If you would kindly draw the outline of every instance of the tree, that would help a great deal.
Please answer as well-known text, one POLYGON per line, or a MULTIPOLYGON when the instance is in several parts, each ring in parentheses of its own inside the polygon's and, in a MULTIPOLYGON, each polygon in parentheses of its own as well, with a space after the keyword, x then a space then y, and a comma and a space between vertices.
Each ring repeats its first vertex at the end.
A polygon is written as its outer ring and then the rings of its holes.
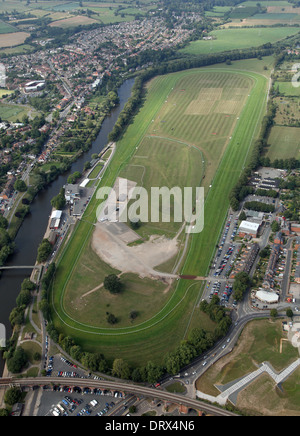
POLYGON ((69 184, 73 184, 77 182, 81 177, 82 176, 80 172, 78 171, 75 172, 71 175, 68 177, 67 182, 69 184))
POLYGON ((147 381, 150 383, 154 383, 158 381, 162 376, 163 374, 163 370, 161 366, 159 365, 157 365, 150 361, 146 366, 147 377, 147 381))
POLYGON ((104 278, 104 288, 106 289, 113 294, 117 294, 121 292, 123 289, 123 285, 120 280, 115 274, 112 274, 104 278))
POLYGON ((243 211, 242 211, 239 216, 239 220, 242 221, 247 219, 247 216, 245 212, 243 211))
POLYGON ((24 306, 22 305, 28 306, 31 301, 31 294, 29 290, 22 290, 19 294, 17 298, 16 299, 17 306, 24 306))
POLYGON ((28 361, 28 358, 23 348, 21 347, 17 347, 12 357, 10 357, 7 361, 7 366, 9 371, 13 373, 17 373, 21 372, 23 368, 24 368, 28 361))
POLYGON ((114 314, 110 313, 107 316, 107 321, 109 324, 113 324, 112 325, 117 323, 118 321, 114 314))
POLYGON ((113 363, 112 374, 113 376, 124 379, 129 379, 130 375, 130 369, 128 363, 122 359, 115 359, 113 363))
POLYGON ((91 168, 91 162, 87 161, 84 165, 84 171, 85 171, 91 168))
POLYGON ((8 223, 7 219, 0 214, 0 228, 7 229, 8 225, 8 223))
POLYGON ((28 278, 27 278, 25 279, 24 279, 21 285, 21 289, 24 290, 34 291, 36 289, 36 285, 28 278))
POLYGON ((0 416, 9 416, 9 413, 7 409, 0 409, 0 416))
POLYGON ((70 349, 70 355, 73 359, 77 361, 81 361, 83 354, 81 347, 78 345, 73 345, 70 349))
POLYGON ((11 312, 9 318, 9 320, 12 326, 13 327, 17 325, 22 325, 24 322, 24 320, 25 306, 17 306, 19 307, 15 307, 11 312))
POLYGON ((277 233, 280 229, 280 224, 275 220, 274 220, 271 225, 272 232, 277 233))
POLYGON ((17 180, 16 181, 14 185, 14 189, 19 192, 25 192, 27 190, 27 186, 23 180, 19 179, 17 180))
POLYGON ((44 239, 40 245, 39 244, 37 260, 39 263, 44 262, 46 261, 51 253, 53 248, 51 244, 48 239, 44 239))
POLYGON ((22 397, 22 393, 20 389, 15 387, 12 387, 6 391, 4 398, 5 403, 11 406, 20 401, 22 397))
POLYGON ((248 274, 244 272, 240 272, 235 276, 235 280, 233 286, 235 300, 241 301, 245 293, 249 288, 251 285, 251 280, 248 274))
POLYGON ((270 312, 270 316, 274 319, 278 316, 278 312, 277 309, 272 309, 270 312))
POLYGON ((45 299, 44 299, 39 302, 39 306, 38 306, 40 311, 42 312, 44 319, 48 320, 50 319, 51 309, 49 302, 45 299))
POLYGON ((141 221, 139 219, 135 219, 133 218, 130 222, 130 226, 133 230, 137 230, 139 229, 141 225, 141 221))
POLYGON ((51 200, 51 204, 55 209, 59 210, 63 209, 66 203, 65 194, 65 192, 63 188, 59 191, 61 192, 51 200))

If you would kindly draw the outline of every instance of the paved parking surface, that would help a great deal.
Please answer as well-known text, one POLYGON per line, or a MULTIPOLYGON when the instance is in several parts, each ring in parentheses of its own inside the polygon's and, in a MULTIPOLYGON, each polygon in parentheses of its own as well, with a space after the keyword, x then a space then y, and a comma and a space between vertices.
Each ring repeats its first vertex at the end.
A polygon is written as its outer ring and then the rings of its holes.
POLYGON ((93 393, 73 392, 68 392, 57 390, 52 391, 52 387, 49 386, 49 390, 44 390, 41 398, 41 402, 38 413, 38 416, 55 416, 58 412, 60 416, 104 416, 116 409, 119 404, 124 399, 120 397, 114 397, 111 393, 100 391, 97 394, 93 393))

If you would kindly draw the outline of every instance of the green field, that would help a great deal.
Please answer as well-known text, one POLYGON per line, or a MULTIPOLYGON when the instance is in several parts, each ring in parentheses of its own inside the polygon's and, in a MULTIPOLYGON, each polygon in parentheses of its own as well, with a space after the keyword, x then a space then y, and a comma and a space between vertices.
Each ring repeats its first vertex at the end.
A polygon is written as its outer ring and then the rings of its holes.
POLYGON ((260 46, 269 42, 273 43, 299 32, 299 28, 287 27, 289 28, 243 28, 214 30, 208 35, 217 39, 209 40, 200 40, 192 42, 185 48, 181 52, 194 55, 202 54, 217 53, 237 49, 242 49, 260 46))
POLYGON ((284 95, 285 96, 294 96, 299 97, 300 95, 300 87, 294 87, 291 81, 288 82, 276 82, 274 85, 276 89, 278 87, 280 94, 284 95))
MULTIPOLYGON (((249 150, 258 132, 266 101, 267 79, 259 74, 231 69, 212 68, 186 71, 156 78, 149 84, 147 101, 117 146, 117 150, 102 180, 102 186, 112 186, 117 175, 130 170, 130 166, 141 159, 141 152, 153 147, 158 156, 153 160, 152 171, 156 170, 156 178, 164 183, 166 164, 170 164, 170 174, 176 172, 171 153, 167 163, 160 159, 160 155, 171 147, 183 153, 185 147, 190 146, 199 153, 199 174, 203 168, 200 151, 204 154, 206 195, 205 206, 205 226, 203 232, 190 238, 189 252, 182 270, 188 274, 205 275, 229 206, 228 195, 238 178, 247 158, 249 150), (229 100, 230 114, 224 108, 229 100)), ((177 281, 167 295, 162 294, 159 302, 131 326, 98 327, 90 323, 87 315, 85 321, 79 321, 78 310, 73 306, 71 315, 67 301, 75 301, 70 295, 70 282, 77 286, 77 297, 92 288, 87 285, 80 291, 80 280, 89 280, 92 287, 101 281, 101 272, 96 269, 98 277, 83 271, 83 259, 95 260, 89 246, 93 229, 90 223, 94 221, 97 201, 93 198, 82 221, 78 225, 60 260, 52 294, 54 323, 58 330, 73 337, 78 344, 91 351, 101 350, 107 358, 122 357, 134 364, 140 364, 150 360, 158 362, 168 350, 173 350, 186 335, 191 321, 194 327, 202 324, 204 319, 193 319, 193 309, 201 294, 201 281, 192 282, 184 280, 177 281)), ((101 324, 101 293, 93 295, 93 308, 99 305, 99 315, 93 323, 101 324)), ((145 184, 151 184, 154 176, 148 167, 146 171, 147 177, 143 179, 145 184)), ((103 277, 111 268, 100 264, 100 260, 96 258, 103 277)), ((135 173, 136 178, 142 177, 141 173, 135 173)), ((152 285, 148 292, 154 292, 152 285)), ((178 176, 178 181, 182 180, 182 176, 178 176)), ((92 306, 90 301, 87 309, 92 306)))
POLYGON ((0 88, 0 98, 3 98, 3 96, 6 96, 11 94, 15 91, 7 90, 9 89, 4 89, 0 88))
POLYGON ((266 156, 270 158, 272 163, 275 159, 286 159, 293 158, 300 159, 300 128, 294 127, 277 126, 273 126, 270 133, 268 140, 268 150, 266 156))
POLYGON ((4 22, 1 19, 0 22, 0 34, 13 33, 19 30, 16 29, 16 28, 8 23, 4 22))
MULTIPOLYGON (((0 103, 0 118, 3 120, 14 122, 17 120, 21 121, 24 115, 28 115, 28 112, 32 109, 29 107, 27 107, 19 105, 13 105, 2 103, 0 103)), ((33 112, 36 113, 36 111, 33 112)))
MULTIPOLYGON (((215 386, 221 386, 239 379, 256 370, 262 362, 269 362, 277 373, 281 372, 298 359, 298 350, 286 339, 287 335, 282 328, 282 321, 278 320, 274 322, 265 319, 253 321, 247 324, 234 348, 233 352, 221 359, 206 372, 197 382, 197 389, 205 393, 215 396, 221 392, 215 386), (280 352, 280 342, 283 338, 283 352, 280 352)), ((260 376, 238 394, 236 406, 248 416, 278 416, 299 415, 300 400, 299 395, 299 368, 282 383, 280 390, 269 375, 260 376)))

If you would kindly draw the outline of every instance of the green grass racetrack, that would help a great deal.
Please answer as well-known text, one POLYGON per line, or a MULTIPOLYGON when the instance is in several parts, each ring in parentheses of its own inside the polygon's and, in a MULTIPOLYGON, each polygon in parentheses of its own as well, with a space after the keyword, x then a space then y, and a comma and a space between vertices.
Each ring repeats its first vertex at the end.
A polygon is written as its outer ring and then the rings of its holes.
MULTIPOLYGON (((258 135, 267 100, 268 78, 258 73, 235 70, 206 68, 204 69, 190 70, 157 78, 148 95, 146 103, 136 116, 133 124, 129 126, 123 139, 118 143, 116 152, 102 179, 100 186, 112 186, 120 171, 127 165, 156 115, 178 80, 188 75, 214 71, 247 76, 253 80, 254 85, 246 103, 239 117, 233 134, 217 170, 211 187, 205 198, 205 220, 203 233, 190 236, 188 253, 180 273, 201 276, 206 276, 229 207, 229 193, 237 181, 246 162, 251 146, 258 135)), ((57 330, 65 335, 73 338, 85 351, 100 352, 108 359, 120 357, 135 365, 144 363, 148 361, 159 362, 166 353, 174 349, 184 339, 189 327, 195 306, 201 295, 203 285, 201 281, 178 280, 174 291, 165 306, 158 308, 157 314, 143 323, 121 329, 116 326, 109 328, 99 328, 80 323, 75 319, 68 316, 64 307, 64 292, 68 282, 84 248, 89 241, 94 228, 92 224, 96 219, 97 200, 94 195, 83 219, 77 225, 68 243, 61 254, 57 266, 57 271, 52 291, 52 321, 57 330)))

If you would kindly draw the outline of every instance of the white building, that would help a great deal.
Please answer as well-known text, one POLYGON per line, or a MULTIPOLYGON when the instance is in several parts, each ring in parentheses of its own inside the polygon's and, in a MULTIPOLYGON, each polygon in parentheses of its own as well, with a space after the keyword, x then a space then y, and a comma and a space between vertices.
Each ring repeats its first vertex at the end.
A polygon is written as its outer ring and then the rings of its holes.
POLYGON ((59 228, 62 215, 62 211, 56 210, 52 212, 50 219, 51 219, 50 224, 50 229, 57 229, 59 228))
POLYGON ((263 302, 267 304, 273 304, 278 303, 279 299, 279 297, 277 293, 271 291, 267 291, 262 289, 256 292, 256 298, 263 302))
POLYGON ((256 238, 260 227, 260 224, 258 223, 247 221, 242 221, 239 228, 238 233, 239 231, 239 236, 243 237, 247 235, 256 238))
POLYGON ((35 92, 41 91, 45 86, 45 81, 31 81, 33 82, 29 82, 24 86, 24 90, 26 93, 35 92))

